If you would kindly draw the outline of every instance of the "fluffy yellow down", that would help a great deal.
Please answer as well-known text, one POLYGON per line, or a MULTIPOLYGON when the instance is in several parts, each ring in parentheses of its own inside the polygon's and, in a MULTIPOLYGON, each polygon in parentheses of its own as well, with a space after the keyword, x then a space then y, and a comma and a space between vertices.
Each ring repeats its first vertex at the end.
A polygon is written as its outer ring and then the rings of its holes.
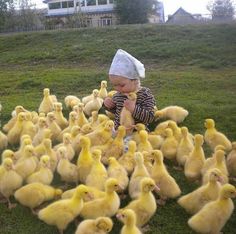
POLYGON ((220 181, 223 179, 221 177, 222 173, 216 168, 210 170, 209 178, 209 182, 205 185, 203 185, 190 193, 183 196, 178 199, 178 204, 184 208, 188 213, 193 214, 197 213, 203 206, 209 202, 217 199, 218 198, 221 187, 220 181))
POLYGON ((120 233, 123 234, 142 234, 142 232, 137 228, 136 223, 136 215, 134 211, 130 209, 124 209, 117 213, 116 217, 122 222, 125 224, 123 226, 120 233))
POLYGON ((152 193, 152 191, 157 188, 156 187, 154 180, 150 178, 143 178, 141 182, 140 181, 141 192, 139 196, 136 200, 131 201, 128 205, 121 209, 131 209, 135 212, 137 219, 137 226, 140 227, 144 226, 151 218, 155 213, 157 208, 156 201, 154 196, 152 193))
POLYGON ((95 219, 88 219, 81 222, 78 226, 76 230, 75 234, 104 234, 108 233, 112 230, 113 224, 112 220, 108 217, 99 217, 95 219))
POLYGON ((35 182, 24 186, 18 189, 14 194, 15 199, 22 205, 30 208, 33 214, 36 214, 34 208, 38 207, 40 205, 44 202, 54 199, 61 196, 62 192, 62 190, 53 188, 52 186, 42 184, 42 183, 35 182))
POLYGON ((84 204, 83 199, 84 198, 90 195, 87 188, 84 185, 80 185, 76 190, 76 191, 71 199, 67 199, 56 201, 39 211, 38 216, 38 218, 45 222, 49 225, 54 225, 59 229, 60 233, 64 233, 62 232, 67 228, 68 224, 72 221, 78 216, 82 209, 84 204))
POLYGON ((222 145, 225 147, 226 151, 230 151, 232 149, 232 145, 229 139, 222 133, 218 131, 215 127, 215 121, 212 119, 206 119, 204 125, 206 129, 204 136, 206 143, 210 146, 213 151, 217 145, 222 145))
POLYGON ((105 186, 105 190, 106 194, 105 197, 93 200, 85 203, 83 208, 80 214, 84 219, 92 219, 103 216, 112 217, 118 210, 120 206, 120 199, 116 192, 120 189, 120 188, 119 184, 117 180, 113 178, 109 178, 106 182, 105 186))
POLYGON ((192 229, 198 233, 220 233, 221 230, 230 217, 234 209, 234 205, 231 199, 236 197, 236 190, 234 186, 229 184, 225 184, 221 189, 220 194, 218 199, 207 204, 197 213, 188 220, 188 224, 192 229))

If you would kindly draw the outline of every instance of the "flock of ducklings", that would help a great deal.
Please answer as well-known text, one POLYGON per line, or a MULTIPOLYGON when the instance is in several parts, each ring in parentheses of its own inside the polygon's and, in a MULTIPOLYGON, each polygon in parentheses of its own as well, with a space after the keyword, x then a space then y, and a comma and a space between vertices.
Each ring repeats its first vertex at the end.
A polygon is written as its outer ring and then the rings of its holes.
MULTIPOLYGON (((234 206, 232 200, 236 195, 236 189, 229 181, 229 176, 236 177, 236 142, 231 143, 225 135, 217 130, 213 119, 205 119, 205 126, 206 130, 204 135, 197 134, 193 136, 185 126, 181 128, 177 125, 187 117, 189 111, 177 106, 170 106, 160 110, 156 110, 155 115, 157 119, 169 119, 158 124, 152 132, 147 132, 143 124, 134 124, 131 115, 124 110, 121 114, 122 121, 130 126, 120 126, 115 135, 113 117, 111 113, 102 114, 98 113, 105 97, 114 95, 114 91, 107 93, 107 82, 102 80, 100 90, 96 89, 90 95, 80 99, 72 95, 65 97, 65 106, 71 109, 68 119, 63 116, 63 104, 59 102, 55 96, 50 94, 50 90, 46 87, 43 92, 43 99, 39 107, 38 112, 26 110, 23 106, 16 106, 11 119, 5 124, 0 132, 0 148, 3 152, 0 168, 0 195, 8 204, 9 209, 16 207, 10 200, 11 195, 22 205, 30 208, 33 214, 37 215, 39 219, 50 225, 56 226, 61 234, 78 215, 84 219, 77 227, 76 234, 91 234, 112 232, 113 222, 110 218, 114 216, 123 223, 120 234, 137 234, 143 233, 143 228, 157 211, 157 205, 164 205, 168 199, 178 199, 177 203, 193 216, 188 220, 188 226, 198 233, 219 233, 233 212, 234 206), (177 168, 183 171, 188 180, 198 182, 200 187, 190 193, 181 196, 181 189, 164 164, 164 159, 173 161, 177 168), (124 139, 126 135, 126 129, 130 130, 131 125, 136 129, 128 143, 128 149, 124 151, 124 139), (51 184, 56 172, 64 183, 63 188, 54 188, 51 184), (202 147, 204 140, 212 150, 212 156, 207 158, 202 147), (131 200, 125 207, 120 207, 120 199, 127 195, 126 190, 131 200), (37 210, 42 203, 56 199, 45 207, 37 210), (69 184, 75 185, 73 189, 66 190, 69 184), (10 148, 18 145, 17 151, 13 152, 10 148)), ((130 95, 134 100, 136 95, 130 95)))

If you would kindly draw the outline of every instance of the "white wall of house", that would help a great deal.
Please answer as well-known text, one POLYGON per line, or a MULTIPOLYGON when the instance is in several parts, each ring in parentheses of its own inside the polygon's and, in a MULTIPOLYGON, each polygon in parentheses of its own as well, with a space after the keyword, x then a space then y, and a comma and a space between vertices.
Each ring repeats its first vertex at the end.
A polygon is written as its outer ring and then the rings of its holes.
POLYGON ((44 2, 48 4, 48 16, 56 16, 74 14, 72 13, 79 12, 89 13, 98 12, 108 12, 113 10, 114 8, 113 0, 45 0, 44 2))

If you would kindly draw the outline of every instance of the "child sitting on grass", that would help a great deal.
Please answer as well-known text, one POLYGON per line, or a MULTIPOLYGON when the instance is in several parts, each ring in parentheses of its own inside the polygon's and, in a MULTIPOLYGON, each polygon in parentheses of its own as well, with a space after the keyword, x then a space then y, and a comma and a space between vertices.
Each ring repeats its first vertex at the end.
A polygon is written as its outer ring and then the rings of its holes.
MULTIPOLYGON (((125 51, 120 48, 116 53, 113 59, 109 72, 109 79, 113 87, 117 92, 112 98, 108 97, 104 100, 105 109, 111 112, 115 115, 114 124, 115 122, 115 129, 117 129, 120 124, 120 116, 123 106, 131 113, 135 123, 142 123, 146 125, 146 126, 154 120, 154 112, 155 100, 149 88, 143 87, 140 83, 140 79, 145 78, 145 70, 144 66, 141 62, 125 51), (127 95, 132 92, 136 92, 137 97, 135 101, 128 99, 127 95)), ((133 132, 127 131, 131 134, 133 132)))

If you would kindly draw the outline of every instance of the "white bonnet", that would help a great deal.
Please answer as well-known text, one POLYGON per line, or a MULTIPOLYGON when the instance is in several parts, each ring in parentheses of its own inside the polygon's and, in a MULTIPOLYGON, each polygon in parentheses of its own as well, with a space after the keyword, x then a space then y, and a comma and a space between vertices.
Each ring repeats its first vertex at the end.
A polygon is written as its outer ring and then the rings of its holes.
POLYGON ((131 55, 125 51, 121 49, 118 49, 113 59, 111 66, 110 65, 109 75, 115 75, 124 77, 130 79, 136 79, 145 78, 145 70, 144 66, 141 62, 131 55))

